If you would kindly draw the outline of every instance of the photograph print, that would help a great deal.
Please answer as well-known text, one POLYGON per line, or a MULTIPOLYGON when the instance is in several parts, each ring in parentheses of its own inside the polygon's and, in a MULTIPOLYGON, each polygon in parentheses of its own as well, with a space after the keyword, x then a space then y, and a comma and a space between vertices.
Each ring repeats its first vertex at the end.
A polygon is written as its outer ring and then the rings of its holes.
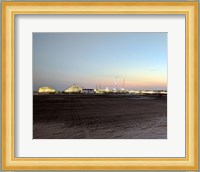
POLYGON ((33 35, 33 55, 32 59, 33 67, 33 139, 167 139, 167 51, 167 33, 163 32, 54 32, 46 33, 35 32, 33 35))

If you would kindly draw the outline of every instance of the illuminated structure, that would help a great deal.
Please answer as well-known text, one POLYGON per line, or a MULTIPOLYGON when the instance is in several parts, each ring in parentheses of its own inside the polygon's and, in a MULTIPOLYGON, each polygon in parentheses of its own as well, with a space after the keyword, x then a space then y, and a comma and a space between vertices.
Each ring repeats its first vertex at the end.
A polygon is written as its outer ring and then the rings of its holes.
POLYGON ((64 89, 64 93, 83 93, 83 89, 78 85, 74 84, 73 85, 65 90, 64 89))
POLYGON ((82 89, 83 94, 94 94, 95 92, 95 90, 93 89, 82 89))
POLYGON ((47 93, 45 94, 55 93, 57 91, 55 89, 48 87, 41 87, 38 89, 38 93, 47 93))
POLYGON ((106 87, 105 90, 106 93, 109 93, 110 92, 109 87, 106 87))
POLYGON ((94 91, 96 92, 94 93, 101 94, 105 93, 105 89, 95 89, 94 91))
POLYGON ((167 90, 129 90, 128 93, 131 94, 167 94, 167 90))

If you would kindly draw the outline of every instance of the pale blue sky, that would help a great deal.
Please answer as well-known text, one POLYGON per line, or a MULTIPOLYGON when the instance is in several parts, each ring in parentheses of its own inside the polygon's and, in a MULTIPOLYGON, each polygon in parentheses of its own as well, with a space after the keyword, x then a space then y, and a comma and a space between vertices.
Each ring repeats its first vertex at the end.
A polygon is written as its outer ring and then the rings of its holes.
POLYGON ((119 88, 121 88, 123 83, 123 79, 125 79, 125 89, 167 89, 167 33, 146 33, 142 32, 138 33, 134 32, 123 32, 77 33, 71 33, 33 33, 33 89, 36 90, 42 86, 48 86, 61 91, 73 84, 78 84, 85 88, 92 88, 99 87, 103 88, 108 87, 112 89, 116 82, 119 88))

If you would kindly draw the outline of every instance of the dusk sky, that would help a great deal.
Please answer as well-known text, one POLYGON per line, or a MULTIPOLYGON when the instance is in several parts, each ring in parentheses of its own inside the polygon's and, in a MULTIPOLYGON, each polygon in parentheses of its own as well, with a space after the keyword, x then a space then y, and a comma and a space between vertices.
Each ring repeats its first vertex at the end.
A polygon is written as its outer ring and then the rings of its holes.
POLYGON ((65 33, 33 33, 33 89, 37 91, 40 86, 48 86, 57 90, 62 91, 69 87, 73 84, 77 84, 84 88, 102 88, 109 87, 109 89, 113 89, 116 83, 119 90, 123 87, 123 80, 125 80, 124 88, 130 90, 137 90, 148 89, 150 90, 167 89, 167 33, 121 32, 89 32, 87 33, 67 32, 65 33))

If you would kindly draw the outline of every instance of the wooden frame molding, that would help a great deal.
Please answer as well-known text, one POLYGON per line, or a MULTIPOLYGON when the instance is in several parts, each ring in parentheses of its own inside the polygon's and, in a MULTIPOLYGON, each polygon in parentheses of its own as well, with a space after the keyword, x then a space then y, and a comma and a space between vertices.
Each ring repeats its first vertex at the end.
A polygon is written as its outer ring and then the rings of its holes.
POLYGON ((2 166, 3 170, 197 170, 198 168, 198 2, 2 2, 2 166), (153 14, 157 15, 162 14, 182 14, 186 16, 186 157, 184 158, 53 158, 16 158, 14 155, 14 101, 14 45, 14 18, 16 14, 153 14))

